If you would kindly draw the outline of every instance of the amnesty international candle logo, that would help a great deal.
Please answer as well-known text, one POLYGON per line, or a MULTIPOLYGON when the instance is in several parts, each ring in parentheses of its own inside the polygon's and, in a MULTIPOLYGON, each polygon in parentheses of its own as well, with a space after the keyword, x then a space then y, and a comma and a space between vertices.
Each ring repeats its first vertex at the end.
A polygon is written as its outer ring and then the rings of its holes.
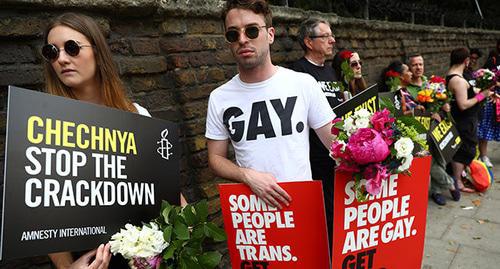
POLYGON ((161 132, 161 140, 156 143, 160 145, 157 149, 157 152, 161 155, 163 159, 169 160, 169 157, 174 153, 171 153, 172 148, 173 146, 169 141, 167 138, 169 131, 168 133, 168 129, 166 129, 161 132))
POLYGON ((171 150, 178 142, 178 138, 173 136, 166 138, 170 130, 177 134, 177 126, 171 123, 126 112, 32 91, 9 87, 9 94, 4 187, 4 198, 2 222, 2 259, 46 254, 63 250, 79 250, 92 248, 105 241, 127 222, 138 223, 156 216, 163 199, 175 204, 179 198, 179 154, 171 150), (160 141, 161 155, 157 154, 157 133, 163 134, 160 141), (164 163, 164 157, 170 161, 164 163))

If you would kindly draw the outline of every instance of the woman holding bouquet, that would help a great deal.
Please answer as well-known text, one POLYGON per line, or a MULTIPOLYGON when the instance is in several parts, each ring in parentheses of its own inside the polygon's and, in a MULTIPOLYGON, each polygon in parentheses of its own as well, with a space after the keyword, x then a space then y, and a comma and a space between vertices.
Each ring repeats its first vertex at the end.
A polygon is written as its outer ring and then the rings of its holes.
POLYGON ((472 189, 465 187, 461 179, 464 168, 471 163, 475 156, 476 152, 476 147, 478 143, 477 131, 478 121, 478 113, 481 107, 481 102, 493 94, 488 88, 477 93, 474 89, 463 77, 463 73, 466 67, 469 63, 469 51, 465 48, 459 48, 452 51, 450 57, 450 67, 447 73, 446 79, 447 87, 453 94, 454 98, 451 103, 451 112, 453 117, 456 122, 456 126, 463 143, 452 159, 452 163, 453 174, 455 182, 455 191, 451 193, 455 200, 460 200, 460 193, 458 190, 465 192, 475 192, 472 189))
POLYGON ((362 75, 362 62, 358 53, 347 50, 340 50, 334 57, 332 62, 332 66, 339 80, 343 83, 344 87, 348 92, 347 99, 344 95, 344 101, 366 89, 367 85, 362 75))
MULTIPOLYGON (((47 27, 44 36, 45 44, 42 48, 42 55, 45 59, 44 67, 47 92, 52 94, 71 98, 140 114, 150 116, 147 110, 139 105, 130 101, 125 92, 124 88, 112 59, 112 55, 104 37, 98 26, 92 18, 80 14, 70 13, 65 13, 51 21, 47 27)), ((96 249, 85 254, 75 261, 70 252, 63 252, 48 254, 57 268, 81 268, 104 269, 109 267, 111 257, 109 244, 102 244, 96 249)), ((127 268, 127 264, 119 262, 110 266, 116 268, 127 268)), ((181 204, 185 202, 181 194, 181 204)))

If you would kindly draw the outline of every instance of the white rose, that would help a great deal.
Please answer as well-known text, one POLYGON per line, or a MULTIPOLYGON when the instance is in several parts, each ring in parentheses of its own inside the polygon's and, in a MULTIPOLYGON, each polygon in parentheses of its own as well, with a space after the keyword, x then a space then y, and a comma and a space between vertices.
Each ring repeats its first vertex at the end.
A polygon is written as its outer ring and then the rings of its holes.
POLYGON ((370 118, 371 114, 367 109, 363 108, 354 112, 354 117, 359 118, 370 118))
POLYGON ((403 160, 401 165, 399 166, 397 170, 400 172, 401 172, 405 171, 409 169, 412 163, 413 157, 411 154, 410 155, 404 156, 402 160, 403 160))
POLYGON ((370 123, 369 119, 367 118, 360 118, 355 120, 355 125, 358 129, 361 128, 368 128, 370 123))
POLYGON ((397 158, 406 157, 404 156, 411 155, 414 148, 414 146, 413 142, 410 138, 406 137, 402 137, 397 141, 395 142, 394 147, 396 149, 397 153, 397 158))
POLYGON ((348 135, 350 135, 356 131, 357 129, 354 124, 354 121, 352 117, 348 117, 344 122, 344 129, 348 135))
POLYGON ((131 259, 134 257, 142 257, 146 258, 155 256, 162 252, 169 244, 163 240, 163 233, 155 223, 150 223, 151 227, 145 226, 141 228, 129 224, 125 225, 125 229, 122 229, 117 233, 113 235, 110 242, 111 250, 112 254, 120 253, 127 259, 131 259))

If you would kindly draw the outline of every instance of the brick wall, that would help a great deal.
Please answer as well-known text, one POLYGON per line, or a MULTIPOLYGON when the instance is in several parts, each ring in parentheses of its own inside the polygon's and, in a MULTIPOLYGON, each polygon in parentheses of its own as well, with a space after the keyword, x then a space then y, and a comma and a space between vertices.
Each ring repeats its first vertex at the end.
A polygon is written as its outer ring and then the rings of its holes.
MULTIPOLYGON (((177 122, 181 127, 181 140, 184 151, 181 163, 181 183, 183 191, 190 202, 208 197, 211 215, 218 223, 222 222, 215 183, 223 180, 216 179, 207 167, 207 155, 204 134, 208 94, 236 74, 236 68, 223 37, 223 27, 219 15, 223 1, 181 0, 90 0, 74 1, 52 0, 3 0, 0 9, 0 167, 3 167, 5 134, 6 98, 6 86, 10 84, 43 91, 42 60, 38 50, 42 44, 41 35, 49 19, 66 11, 82 12, 95 18, 103 28, 130 96, 137 102, 148 109, 153 116, 177 122)), ((364 62, 364 71, 370 83, 376 82, 380 72, 391 60, 398 59, 403 60, 412 53, 419 52, 425 56, 426 74, 443 75, 448 65, 449 52, 454 48, 463 46, 476 47, 486 52, 494 47, 496 39, 500 38, 500 32, 472 29, 446 28, 344 18, 334 15, 289 8, 273 7, 277 39, 272 47, 272 58, 275 64, 286 65, 302 56, 302 51, 297 42, 298 24, 307 17, 314 16, 324 18, 331 22, 337 41, 337 47, 352 49, 359 52, 364 62)), ((45 257, 21 260, 1 264, 3 268, 50 268, 45 257)), ((0 175, 3 179, 3 169, 0 169, 0 175)))

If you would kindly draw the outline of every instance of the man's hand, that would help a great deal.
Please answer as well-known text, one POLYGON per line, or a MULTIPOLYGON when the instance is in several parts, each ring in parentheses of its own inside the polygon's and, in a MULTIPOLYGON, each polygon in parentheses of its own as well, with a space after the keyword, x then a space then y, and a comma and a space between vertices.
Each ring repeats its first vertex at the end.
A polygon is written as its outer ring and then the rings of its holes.
POLYGON ((437 122, 441 122, 441 120, 442 120, 440 115, 438 114, 440 113, 432 113, 431 116, 431 118, 437 121, 437 122))
POLYGON ((70 269, 107 269, 111 258, 110 248, 110 244, 108 242, 106 245, 102 244, 96 249, 88 252, 82 256, 77 260, 71 264, 70 269), (91 259, 95 256, 95 259, 90 263, 91 259))
POLYGON ((245 168, 241 168, 244 178, 244 183, 249 186, 254 193, 268 204, 272 206, 277 208, 282 209, 282 204, 288 206, 291 201, 291 198, 288 193, 279 186, 275 177, 268 173, 264 173, 256 171, 251 169, 245 168))

